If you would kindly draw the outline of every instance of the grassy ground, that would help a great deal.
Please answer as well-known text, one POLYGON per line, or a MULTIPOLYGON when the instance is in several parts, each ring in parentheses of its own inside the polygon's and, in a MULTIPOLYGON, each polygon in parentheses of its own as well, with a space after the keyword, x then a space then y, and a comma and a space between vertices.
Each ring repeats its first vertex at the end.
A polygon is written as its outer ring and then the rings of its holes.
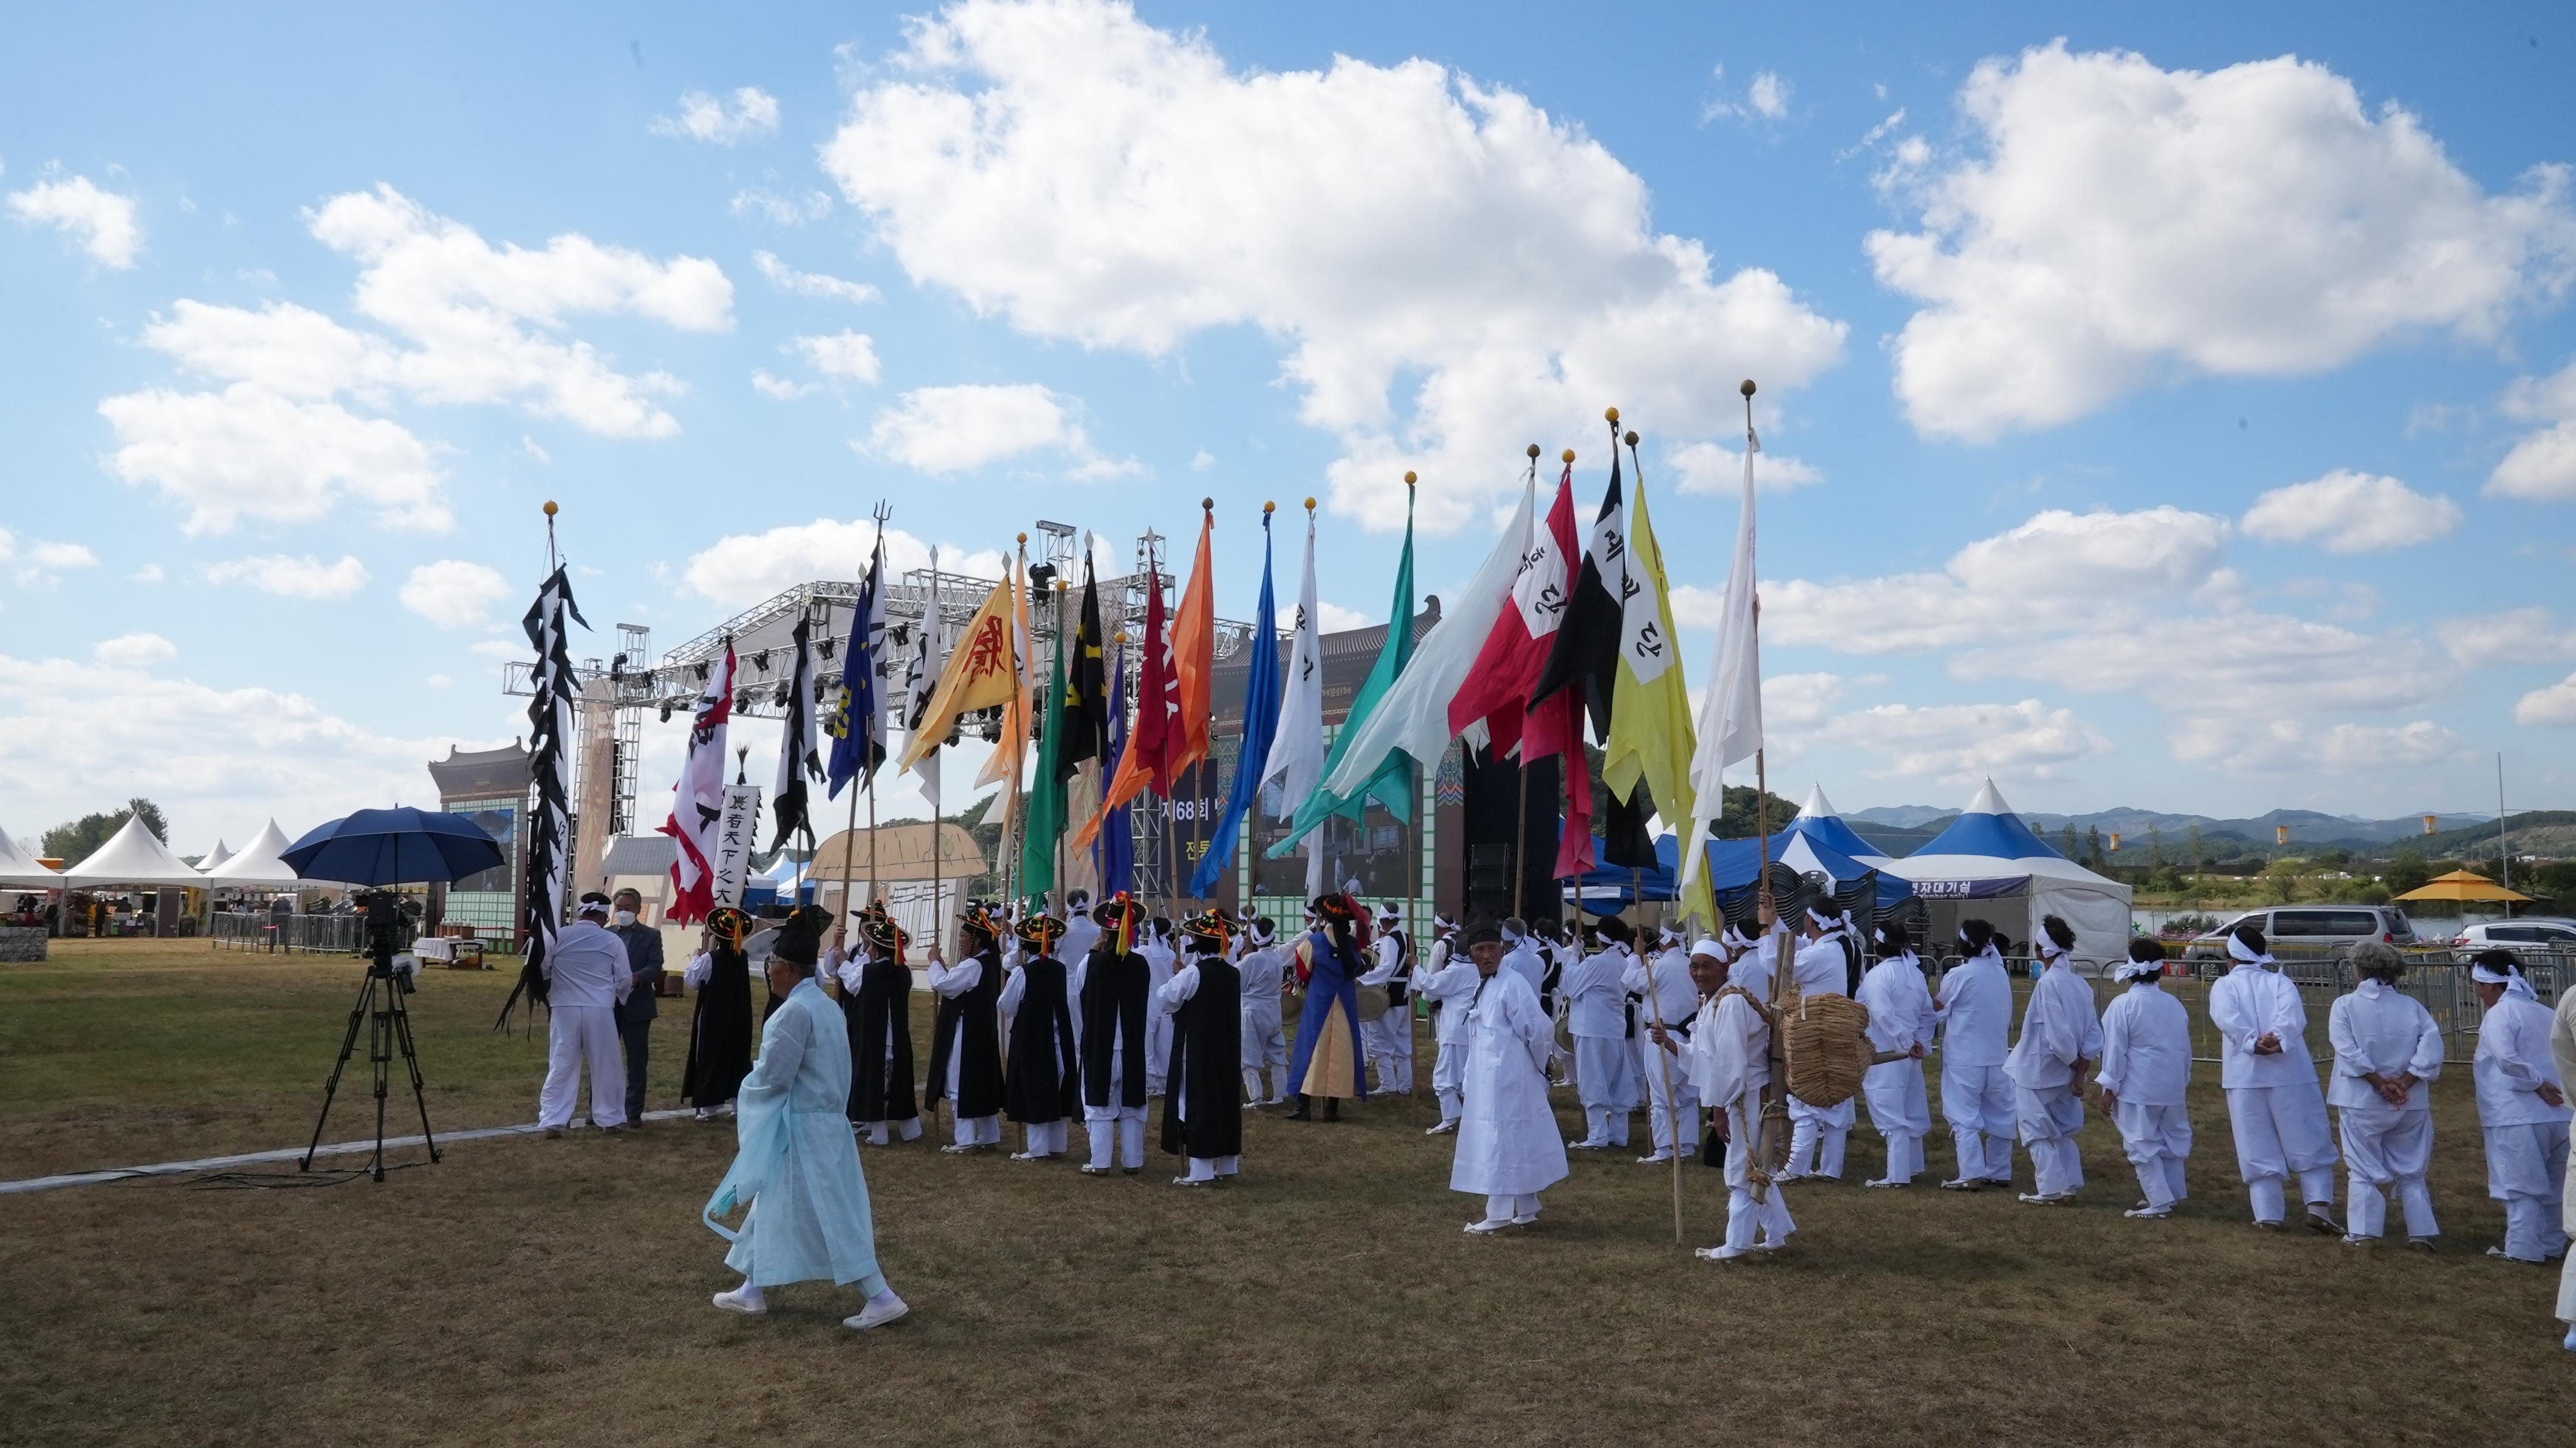
MULTIPOLYGON (((0 1199, 0 1442, 726 1443, 773 1442, 1562 1442, 1639 1440, 1947 1443, 2566 1442, 2571 1367, 2547 1315, 2555 1276, 2482 1258, 2497 1236, 2464 1071, 2438 1085, 2435 1194, 2448 1233, 2438 1257, 2249 1229, 2214 1080, 2203 1085, 2192 1200, 2172 1223, 2124 1222, 2133 1186, 2104 1123, 2083 1138, 2092 1185, 2074 1208, 2027 1209, 2002 1196, 1793 1187, 1798 1243, 1779 1259, 1718 1268, 1673 1247, 1669 1173, 1616 1159, 1579 1159, 1535 1230, 1490 1241, 1459 1232, 1478 1205, 1446 1191, 1449 1143, 1424 1138, 1429 1102, 1374 1102, 1340 1125, 1251 1122, 1242 1185, 1212 1194, 1171 1191, 1163 1158, 1135 1179, 898 1147, 866 1156, 885 1268, 915 1315, 863 1340, 838 1328, 855 1296, 818 1286, 783 1290, 766 1321, 719 1315, 705 1298, 731 1281, 695 1212, 731 1155, 730 1130, 672 1123, 629 1136, 463 1143, 440 1165, 319 1190, 225 1190, 157 1180, 0 1199)), ((351 965, 136 943, 71 944, 48 965, 0 968, 0 1178, 302 1142, 355 985, 351 965)), ((461 1128, 530 1118, 543 1048, 486 1033, 509 977, 434 973, 414 999, 437 1124, 461 1128)), ((657 1034, 656 1105, 674 1096, 688 1003, 669 1003, 657 1034)), ((1714 1171, 1687 1169, 1689 1241, 1713 1241, 1723 1214, 1714 1171)), ((1878 1164, 1867 1132, 1855 1133, 1853 1167, 1878 1164)), ((363 1134, 347 1097, 333 1139, 363 1134)))

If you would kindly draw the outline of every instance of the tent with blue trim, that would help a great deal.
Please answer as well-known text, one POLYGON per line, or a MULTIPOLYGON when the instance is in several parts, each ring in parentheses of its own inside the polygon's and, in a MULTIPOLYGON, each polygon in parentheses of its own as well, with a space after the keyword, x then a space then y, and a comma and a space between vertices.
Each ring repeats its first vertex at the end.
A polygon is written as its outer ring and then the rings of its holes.
MULTIPOLYGON (((1893 907, 1913 893, 1905 881, 1888 871, 1893 862, 1880 848, 1867 842, 1835 812, 1817 785, 1799 814, 1768 839, 1767 858, 1804 875, 1821 874, 1841 886, 1878 871, 1877 895, 1881 910, 1893 907)), ((1707 859, 1713 890, 1724 891, 1752 886, 1765 856, 1763 843, 1753 838, 1707 841, 1707 859)))
POLYGON ((1967 808, 1948 828, 1912 855, 1890 862, 1884 869, 1906 880, 1933 909, 1936 947, 1946 942, 1958 918, 1981 917, 2012 935, 2020 954, 2037 935, 2044 916, 2059 915, 2076 931, 2078 963, 2097 966, 2124 956, 2131 931, 2131 888, 2065 858, 2037 835, 2004 801, 1989 778, 1967 808))
MULTIPOLYGON (((1641 896, 1647 902, 1674 900, 1679 857, 1678 835, 1667 832, 1655 838, 1656 867, 1633 871, 1627 867, 1602 864, 1585 873, 1567 895, 1568 900, 1579 900, 1583 909, 1596 916, 1616 915, 1641 896)), ((1596 860, 1606 859, 1607 843, 1602 836, 1594 836, 1594 856, 1596 860)))

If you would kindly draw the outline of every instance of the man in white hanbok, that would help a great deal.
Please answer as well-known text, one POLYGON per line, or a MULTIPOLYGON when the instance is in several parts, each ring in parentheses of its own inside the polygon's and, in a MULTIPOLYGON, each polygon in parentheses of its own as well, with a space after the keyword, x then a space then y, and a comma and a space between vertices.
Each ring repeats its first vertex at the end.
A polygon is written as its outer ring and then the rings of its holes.
POLYGON ((1884 1061, 1871 1067, 1863 1078, 1862 1093, 1872 1124, 1885 1141, 1887 1158, 1884 1176, 1866 1183, 1874 1188, 1905 1188, 1925 1167, 1922 1144, 1931 1126, 1923 1061, 1932 1043, 1939 1019, 1906 926, 1890 921, 1873 932, 1882 957, 1863 977, 1857 999, 1868 1011, 1868 1035, 1875 1054, 1901 1053, 1906 1059, 1884 1061))
POLYGON ((2361 977, 2354 990, 2332 1003, 2328 1026, 2335 1064, 2327 1102, 2338 1109, 2348 1184, 2346 1244, 2360 1247, 2377 1241, 2384 1231, 2388 1192, 2394 1191, 2402 1204, 2410 1246, 2431 1252, 2438 1229, 2426 1179, 2433 1143, 2428 1083, 2441 1073, 2444 1051, 2439 1027, 2422 1004, 2395 989, 2406 965, 2394 948, 2377 940, 2354 947, 2350 964, 2361 977))
POLYGON ((2221 1039, 2222 1079, 2238 1161, 2257 1227, 2279 1229, 2286 1215, 2286 1181, 2297 1178, 2311 1231, 2339 1236, 2344 1228, 2333 1219, 2333 1169, 2339 1159, 2326 1115, 2326 1104, 2305 1038, 2307 1016, 2296 984, 2280 974, 2259 929, 2249 924, 2232 931, 2226 944, 2233 966, 2207 993, 2210 1022, 2221 1039))
POLYGON ((1376 933, 1369 946, 1372 964, 1355 983, 1383 989, 1389 998, 1388 1008, 1377 1018, 1360 1023, 1364 1056, 1376 1068, 1378 1092, 1409 1095, 1413 1092, 1414 1012, 1410 991, 1414 963, 1411 936, 1401 928, 1402 913, 1392 904, 1383 904, 1376 915, 1376 933))
POLYGON ((2540 1003, 2511 953, 2495 949, 2474 956, 2470 978, 2485 1010, 2472 1065, 2484 1141, 2490 1196, 2504 1204, 2506 1229, 2504 1245, 2487 1249, 2491 1256, 2537 1265, 2562 1256, 2570 1243, 2562 1221, 2562 1187, 2568 1159, 2570 1113, 2549 1044, 2552 1014, 2540 1003))
POLYGON ((1280 1105, 1286 1100, 1289 1055, 1283 1027, 1283 983, 1290 952, 1276 940, 1276 926, 1269 917, 1258 917, 1249 926, 1238 961, 1242 1042, 1241 1066, 1248 1103, 1256 1105, 1280 1105), (1263 1080, 1266 1070, 1271 1088, 1265 1096, 1263 1080))
POLYGON ((1537 1221, 1540 1192, 1568 1176, 1565 1148, 1549 1101, 1545 1069, 1551 1047, 1552 1025, 1527 983, 1517 973, 1501 970, 1502 944, 1498 928, 1480 923, 1465 931, 1468 953, 1480 978, 1480 988, 1465 1001, 1468 1055, 1462 1089, 1464 1101, 1450 1188, 1485 1198, 1485 1216, 1465 1229, 1472 1234, 1490 1234, 1508 1226, 1527 1226, 1537 1221))
POLYGON ((1942 1021, 1941 1109, 1954 1137, 1958 1175, 1942 1183, 1945 1190, 1976 1191, 1987 1185, 2012 1186, 2011 1143, 2017 1124, 2012 1083, 2005 1071, 2013 991, 1988 923, 1980 919, 1962 920, 1957 934, 1964 958, 1943 975, 1933 1003, 1942 1021))
POLYGON ((1653 1044, 1686 1062, 1693 1088, 1707 1109, 1724 1114, 1729 1129, 1723 1175, 1729 1191, 1728 1227, 1720 1247, 1694 1249, 1698 1258, 1721 1261, 1736 1260, 1755 1250, 1779 1251, 1795 1230, 1778 1181, 1757 1181, 1752 1161, 1761 1125, 1764 1092, 1770 1081, 1771 1024, 1767 1009, 1742 988, 1727 985, 1716 963, 1725 946, 1705 940, 1693 948, 1693 984, 1705 999, 1684 1041, 1671 1029, 1653 1033, 1653 1044))
POLYGON ((1563 972, 1559 986, 1568 1004, 1568 1026, 1574 1042, 1575 1085, 1586 1116, 1587 1134, 1572 1146, 1577 1150, 1601 1150, 1628 1144, 1630 1108, 1632 1103, 1625 1003, 1621 980, 1630 959, 1627 944, 1632 934, 1624 921, 1612 916, 1598 925, 1604 948, 1563 972))
POLYGON ((2101 1019, 2101 1061, 2096 1075, 2103 1107, 2118 1128, 2142 1190, 2141 1201, 2123 1214, 2131 1219, 2164 1219, 2187 1194, 2184 1170, 2193 1139, 2185 1097, 2193 1064, 2189 1020, 2184 1005, 2161 988, 2166 952, 2155 938, 2139 937, 2131 941, 2127 960, 2114 973, 2126 988, 2105 1007, 2101 1019))
POLYGON ((2102 1039, 2092 986, 2073 974, 2070 953, 2076 937, 2069 923, 2053 915, 2045 917, 2033 947, 2044 966, 2027 1000, 2020 1037, 2007 1055, 2006 1073, 2014 1083, 2017 1125, 2034 1170, 2034 1190, 2020 1197, 2025 1204, 2052 1205, 2067 1201, 2085 1184, 2077 1137, 2084 1121, 2083 1091, 2086 1068, 2101 1057, 2102 1039))
POLYGON ((1693 981, 1690 953, 1683 949, 1677 936, 1666 930, 1661 939, 1666 947, 1650 958, 1640 951, 1623 971, 1623 989, 1642 999, 1639 1039, 1647 1055, 1638 1069, 1648 1107, 1652 1153, 1637 1159, 1642 1164, 1668 1164, 1676 1154, 1686 1157, 1696 1154, 1699 1129, 1699 1104, 1685 1064, 1673 1062, 1670 1053, 1656 1050, 1650 1038, 1652 1026, 1687 1027, 1699 1008, 1699 993, 1693 981))
POLYGON ((591 1079, 590 1122, 605 1131, 621 1131, 626 1123, 626 1071, 616 1013, 632 989, 634 979, 622 940, 605 927, 611 913, 609 898, 594 891, 582 897, 574 921, 560 928, 540 967, 548 983, 549 1035, 548 1068, 541 1087, 539 1122, 548 1137, 560 1137, 569 1124, 578 1100, 581 1072, 586 1061, 591 1079))
MULTIPOLYGON (((1468 1054, 1467 1019, 1470 1005, 1485 978, 1466 952, 1451 949, 1457 938, 1454 933, 1434 946, 1439 959, 1435 967, 1417 976, 1415 991, 1432 1006, 1436 1055, 1432 1080, 1441 1115, 1439 1123, 1425 1130, 1428 1136, 1456 1132, 1462 1115, 1462 1091, 1468 1054)), ((1500 969, 1511 972, 1511 956, 1505 951, 1500 969)))
MULTIPOLYGON (((2552 1019, 2548 1046, 2561 1083, 2576 1079, 2576 989, 2562 989, 2552 1019)), ((2562 1345, 2569 1351, 2576 1351, 2576 1251, 2564 1255, 2555 1316, 2569 1326, 2562 1345)), ((2576 1207, 2576 1156, 2571 1156, 2568 1178, 2562 1182, 2562 1212, 2576 1207)), ((2576 1216, 2563 1217, 2561 1227, 2576 1233, 2576 1216)))
MULTIPOLYGON (((1156 916, 1149 922, 1145 935, 1134 947, 1132 952, 1144 960, 1148 968, 1148 995, 1156 994, 1169 982, 1178 964, 1171 920, 1156 916)), ((1171 1017, 1159 1012, 1150 1012, 1147 1024, 1148 1096, 1165 1095, 1171 1040, 1171 1017)))
MULTIPOLYGON (((1793 1135, 1789 1160, 1782 1180, 1793 1181, 1811 1177, 1840 1181, 1848 1135, 1856 1117, 1856 1102, 1848 1098, 1832 1107, 1816 1107, 1792 1095, 1788 1103, 1793 1135)), ((1793 956, 1793 979, 1801 996, 1845 996, 1849 985, 1849 956, 1846 949, 1848 924, 1840 916, 1810 907, 1807 911, 1807 934, 1793 956)))

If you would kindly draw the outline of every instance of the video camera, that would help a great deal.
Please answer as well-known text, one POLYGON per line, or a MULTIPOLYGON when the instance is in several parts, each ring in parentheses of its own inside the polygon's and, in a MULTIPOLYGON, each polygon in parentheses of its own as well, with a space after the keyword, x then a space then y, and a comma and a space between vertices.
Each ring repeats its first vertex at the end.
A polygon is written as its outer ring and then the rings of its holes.
MULTIPOLYGON (((397 892, 385 890, 362 890, 353 894, 350 901, 361 909, 368 954, 378 968, 391 968, 396 953, 406 949, 409 943, 410 921, 402 910, 402 896, 397 892)), ((409 973, 397 970, 392 972, 400 988, 407 993, 416 988, 409 973)))

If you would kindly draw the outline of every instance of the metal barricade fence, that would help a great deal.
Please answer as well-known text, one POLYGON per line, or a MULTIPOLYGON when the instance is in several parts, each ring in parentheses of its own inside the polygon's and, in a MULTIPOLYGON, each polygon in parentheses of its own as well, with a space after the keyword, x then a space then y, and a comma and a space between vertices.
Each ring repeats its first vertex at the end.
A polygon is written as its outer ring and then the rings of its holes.
POLYGON ((220 948, 313 953, 358 954, 363 947, 365 922, 363 915, 300 915, 273 917, 258 913, 219 912, 210 917, 209 941, 220 948))

